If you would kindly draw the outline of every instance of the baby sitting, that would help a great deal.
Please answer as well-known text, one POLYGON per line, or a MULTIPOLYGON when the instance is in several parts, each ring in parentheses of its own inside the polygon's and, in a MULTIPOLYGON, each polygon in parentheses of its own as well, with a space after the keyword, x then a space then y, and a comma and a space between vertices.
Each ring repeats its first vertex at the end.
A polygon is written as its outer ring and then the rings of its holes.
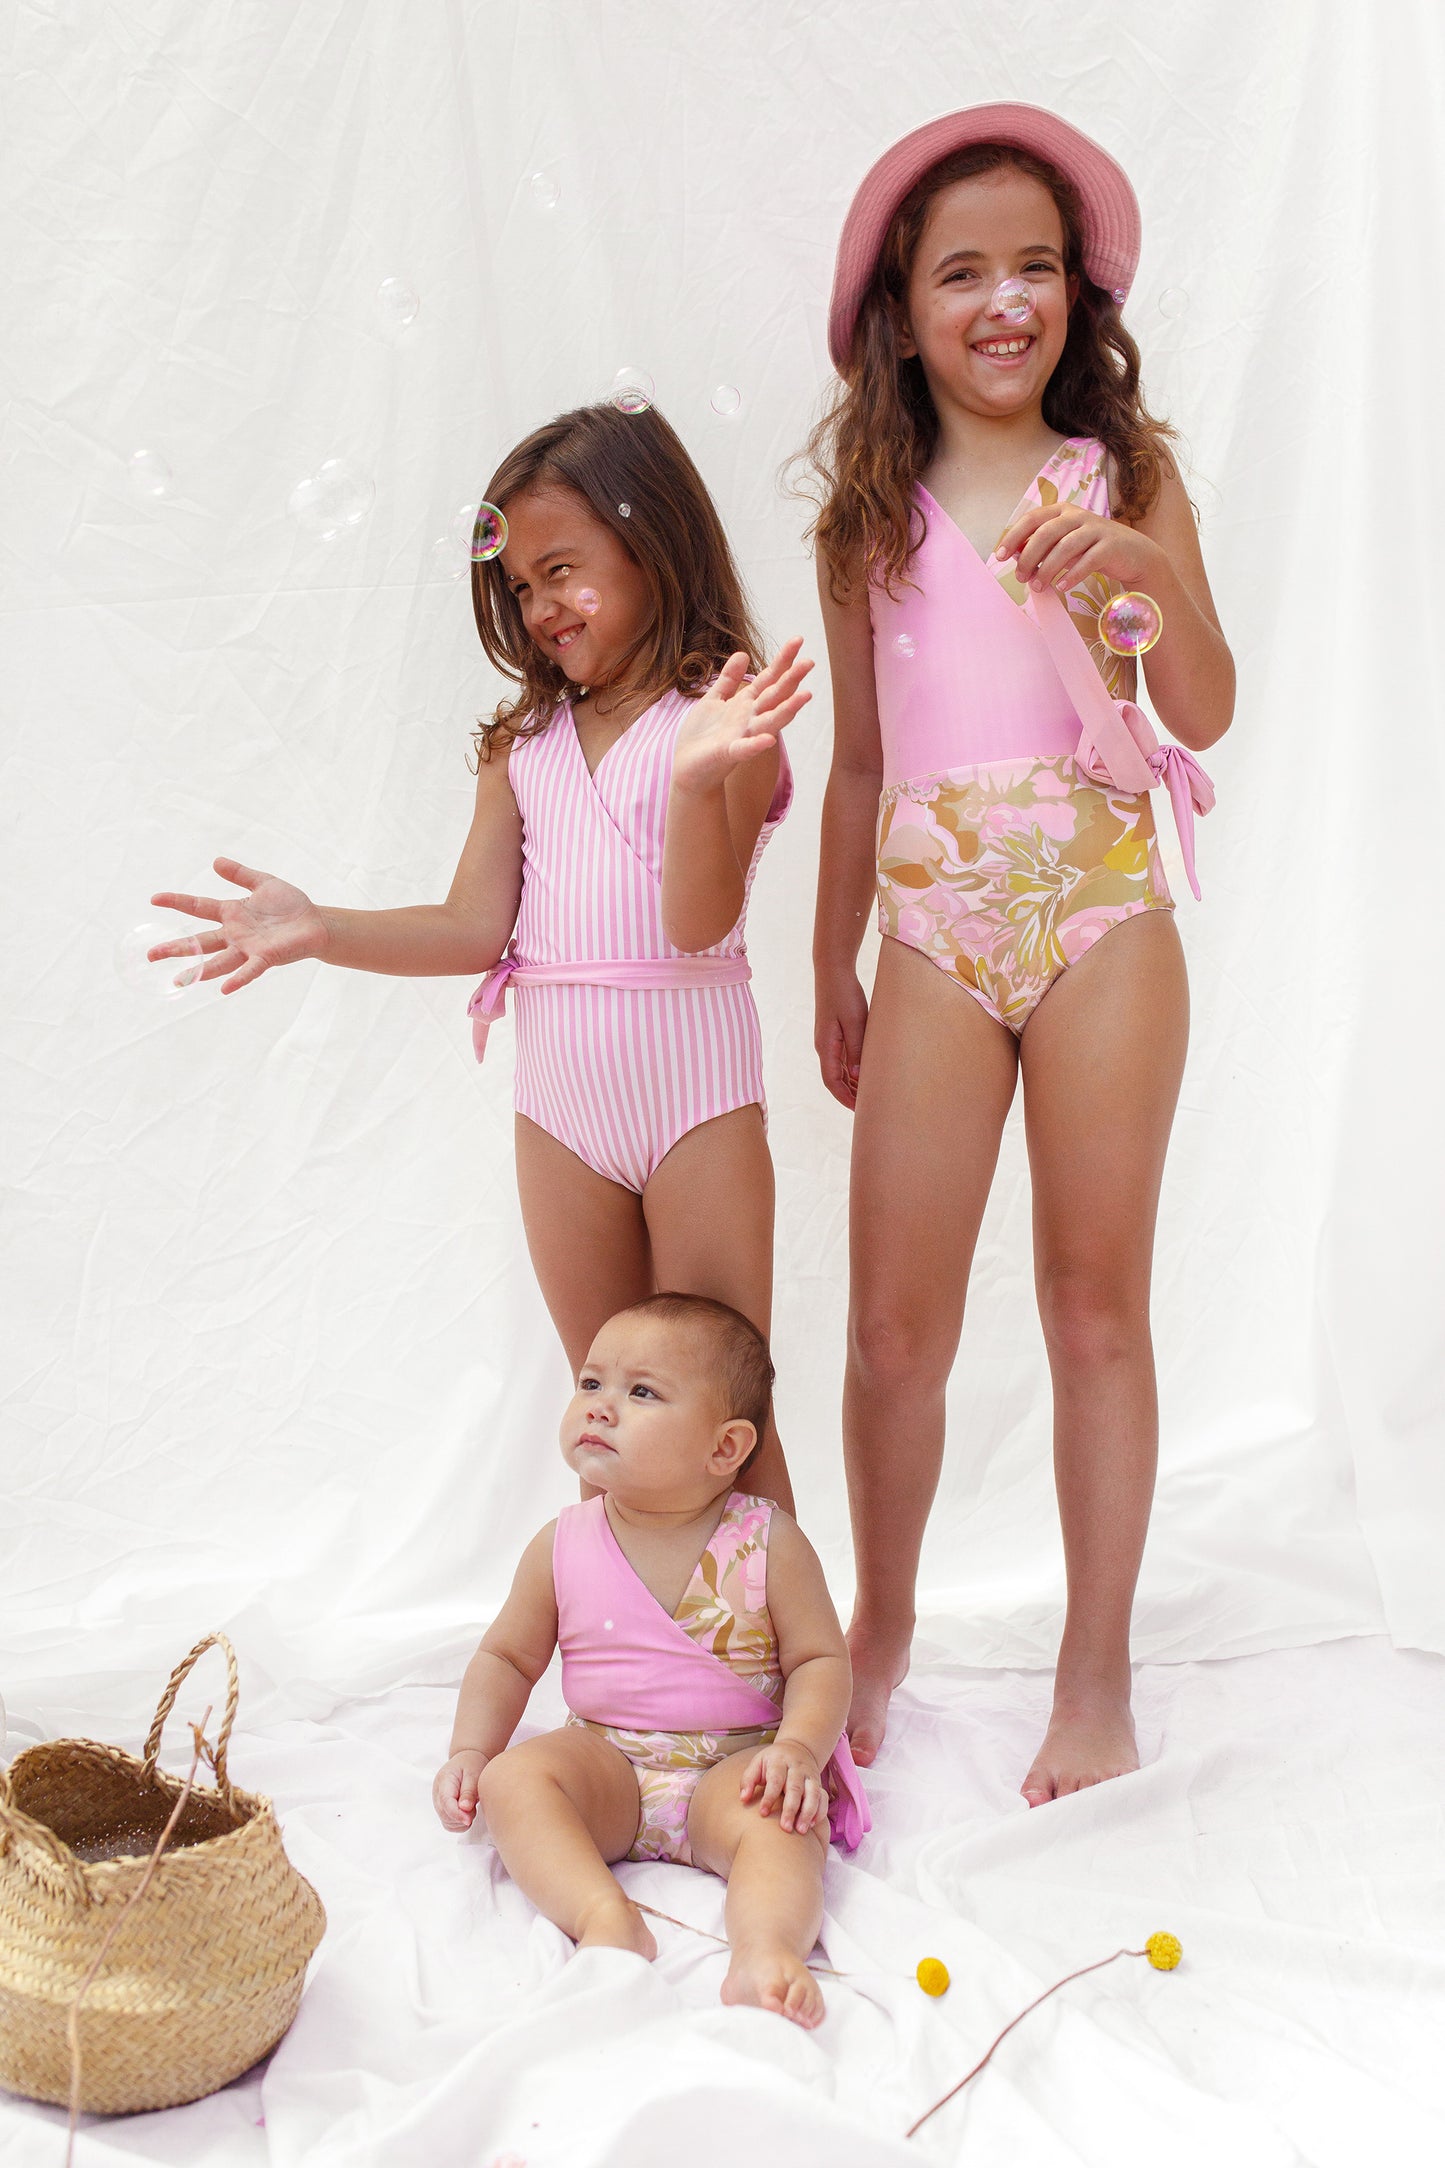
POLYGON ((464 1674, 449 1758, 435 1780, 433 1799, 445 1828, 469 1828, 479 1805, 505 1867, 530 1900, 580 1946, 608 1945, 655 1957, 654 1936, 608 1867, 623 1858, 693 1864, 727 1880, 726 1925, 732 1956, 721 1999, 758 2005, 811 2028, 825 2015, 821 1992, 805 1961, 821 1926, 823 1866, 830 1838, 853 1848, 872 1823, 842 1727, 851 1697, 849 1655, 817 1556, 790 1515, 742 1487, 769 1412, 773 1370, 762 1335, 739 1312, 708 1298, 662 1293, 615 1315, 596 1336, 561 1428, 563 1458, 596 1494, 563 1510, 526 1548, 507 1599, 464 1674), (564 1728, 509 1746, 533 1687, 560 1645, 568 1720, 564 1728))

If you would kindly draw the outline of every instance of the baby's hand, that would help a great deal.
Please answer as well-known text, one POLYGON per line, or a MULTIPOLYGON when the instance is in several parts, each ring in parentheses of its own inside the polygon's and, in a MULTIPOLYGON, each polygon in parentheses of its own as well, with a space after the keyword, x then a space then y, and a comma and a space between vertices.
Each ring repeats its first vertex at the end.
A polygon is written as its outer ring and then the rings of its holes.
POLYGON ((1129 588, 1146 589, 1162 555, 1158 544, 1122 522, 1104 517, 1072 502, 1031 508, 1010 525, 997 546, 999 559, 1015 558, 1015 573, 1020 583, 1037 589, 1047 585, 1069 590, 1096 572, 1129 588))
POLYGON ((479 1777, 489 1757, 477 1750, 465 1750, 451 1757, 438 1773, 433 1786, 433 1802, 443 1826, 450 1831, 461 1832, 471 1828, 476 1815, 479 1777))
POLYGON ((781 732, 811 697, 801 684, 814 665, 800 654, 802 642, 796 638, 785 643, 773 660, 753 678, 747 681, 748 657, 740 652, 729 658, 710 690, 693 704, 679 729, 671 777, 673 787, 685 793, 699 794, 724 782, 734 766, 775 746, 781 732))
POLYGON ((760 1797, 759 1810, 765 1817, 778 1810, 781 1828, 805 1835, 827 1811, 828 1799, 815 1755, 797 1741, 778 1740, 758 1751, 744 1771, 739 1794, 744 1806, 760 1797))

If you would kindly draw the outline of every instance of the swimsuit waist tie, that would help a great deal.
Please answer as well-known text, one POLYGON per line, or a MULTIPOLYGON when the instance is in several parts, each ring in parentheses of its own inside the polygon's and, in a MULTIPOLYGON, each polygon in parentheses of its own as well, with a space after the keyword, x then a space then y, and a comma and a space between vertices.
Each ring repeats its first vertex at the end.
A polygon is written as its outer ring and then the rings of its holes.
POLYGON ((526 964, 509 950, 479 983, 468 1004, 476 1060, 483 1061, 490 1024, 504 1012, 507 983, 592 985, 627 991, 663 991, 701 985, 724 986, 743 984, 752 978, 747 957, 700 954, 661 958, 577 960, 547 964, 526 964))
POLYGON ((1112 701, 1061 599, 1052 588, 1030 593, 1028 606, 1083 724, 1074 761, 1083 774, 1127 793, 1144 793, 1162 782, 1168 790, 1175 817, 1185 869, 1193 895, 1200 899, 1194 856, 1194 816, 1207 814, 1216 803, 1213 783, 1191 753, 1175 744, 1161 745, 1145 713, 1134 703, 1112 701))

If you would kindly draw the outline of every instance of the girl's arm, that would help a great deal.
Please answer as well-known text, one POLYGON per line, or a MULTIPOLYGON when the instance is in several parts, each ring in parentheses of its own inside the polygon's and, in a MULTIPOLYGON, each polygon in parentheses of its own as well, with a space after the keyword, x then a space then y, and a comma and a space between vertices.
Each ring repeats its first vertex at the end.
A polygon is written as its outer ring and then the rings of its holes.
MULTIPOLYGON (((522 881, 522 822, 502 755, 481 764, 471 826, 445 902, 373 912, 315 905, 298 887, 224 857, 215 861, 216 871, 248 893, 220 899, 169 892, 155 894, 152 903, 218 923, 201 938, 206 958, 201 979, 223 978, 222 993, 231 994, 272 967, 310 957, 346 967, 399 976, 470 975, 489 969, 500 957, 515 924, 522 881)), ((150 950, 151 959, 188 953, 179 940, 150 950)))
POLYGON ((672 771, 664 836, 662 880, 663 931, 675 947, 694 953, 713 947, 730 932, 742 910, 748 869, 778 781, 780 732, 812 695, 800 687, 812 664, 798 655, 802 642, 793 639, 754 679, 747 680, 748 657, 733 655, 710 690, 693 705, 679 730, 672 771))
POLYGON ((1108 518, 1072 503, 1032 508, 1011 526, 998 545, 1000 555, 1015 557, 1017 578, 1029 584, 1050 584, 1065 592, 1095 572, 1154 597, 1163 611, 1163 633, 1144 659, 1145 683, 1160 719, 1177 741, 1194 751, 1204 751, 1224 734, 1232 720, 1235 689, 1234 663, 1221 629, 1206 575, 1192 510, 1180 476, 1170 467, 1154 505, 1136 526, 1108 518))
POLYGON ((474 1820, 478 1777, 487 1762, 505 1749, 524 1713, 533 1686, 547 1668, 556 1645, 558 1626, 552 1563, 555 1520, 534 1537, 520 1561, 508 1596, 469 1664, 461 1684, 448 1758, 434 1782, 433 1799, 439 1816, 449 1829, 465 1829, 474 1820))
POLYGON ((848 1711, 853 1683, 847 1645, 817 1555, 791 1516, 775 1508, 768 1537, 767 1603, 778 1641, 780 1666, 785 1682, 782 1718, 774 1742, 755 1755, 743 1773, 740 1795, 745 1804, 758 1797, 763 1815, 778 1811, 782 1828, 804 1833, 827 1814, 828 1801, 821 1774, 838 1745, 848 1711))
POLYGON ((840 602, 832 596, 828 572, 820 558, 818 575, 833 687, 834 749, 823 809, 813 951, 816 1004, 815 1044, 826 1088, 851 1112, 854 1103, 868 1005, 856 973, 858 953, 876 896, 875 840, 882 775, 882 755, 875 687, 872 632, 866 587, 856 586, 840 602))

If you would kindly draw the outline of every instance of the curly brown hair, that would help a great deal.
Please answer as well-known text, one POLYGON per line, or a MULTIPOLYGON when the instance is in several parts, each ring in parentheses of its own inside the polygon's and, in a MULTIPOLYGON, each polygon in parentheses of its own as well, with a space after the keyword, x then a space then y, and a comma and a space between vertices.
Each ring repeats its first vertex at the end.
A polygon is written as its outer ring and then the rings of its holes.
MULTIPOLYGON (((669 690, 698 695, 734 652, 744 651, 755 671, 762 663, 762 641, 722 524, 701 476, 679 437, 654 406, 631 412, 607 401, 569 411, 535 431, 508 453, 487 484, 485 501, 502 509, 518 494, 542 484, 572 491, 622 542, 643 573, 653 605, 649 624, 622 659, 621 668, 636 672, 636 690, 657 698, 669 690)), ((475 733, 479 761, 513 741, 541 733, 575 687, 530 636, 498 557, 472 564, 472 599, 479 638, 490 661, 519 687, 475 733)))
POLYGON ((955 182, 1013 166, 1049 189, 1063 226, 1065 273, 1078 282, 1062 353, 1045 390, 1042 411, 1046 425, 1065 435, 1098 438, 1113 457, 1114 509, 1121 519, 1136 520, 1149 510, 1173 464, 1167 449, 1176 432, 1148 413, 1141 394, 1139 353, 1111 293, 1092 282, 1083 267, 1081 208, 1074 187, 1045 160, 1010 144, 977 144, 948 155, 921 177, 895 211, 858 313, 849 360, 800 458, 812 471, 800 490, 820 506, 807 532, 822 554, 835 600, 858 575, 895 593, 923 536, 912 489, 934 454, 940 427, 919 359, 898 353, 897 324, 915 255, 935 194, 955 182))

